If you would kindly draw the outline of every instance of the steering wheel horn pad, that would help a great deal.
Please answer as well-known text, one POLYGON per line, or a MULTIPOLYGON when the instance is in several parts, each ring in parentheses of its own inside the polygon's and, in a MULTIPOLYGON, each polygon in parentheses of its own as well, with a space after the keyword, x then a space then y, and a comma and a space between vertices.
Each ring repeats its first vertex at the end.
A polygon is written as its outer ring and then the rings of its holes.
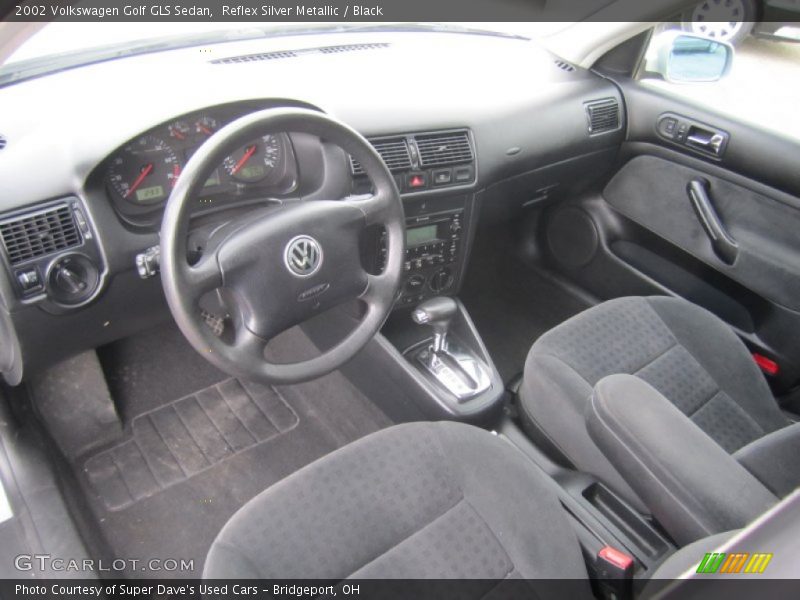
MULTIPOLYGON (((234 291, 240 311, 240 320, 250 331, 267 340, 289 327, 346 301, 360 296, 367 286, 367 273, 361 268, 358 235, 364 226, 364 216, 357 208, 335 201, 316 201, 287 206, 244 226, 224 241, 217 252, 224 287, 234 291), (307 274, 301 274, 287 263, 287 251, 300 240, 309 240, 316 244, 314 271, 307 274)), ((310 266, 311 256, 297 252, 299 261, 310 266)))

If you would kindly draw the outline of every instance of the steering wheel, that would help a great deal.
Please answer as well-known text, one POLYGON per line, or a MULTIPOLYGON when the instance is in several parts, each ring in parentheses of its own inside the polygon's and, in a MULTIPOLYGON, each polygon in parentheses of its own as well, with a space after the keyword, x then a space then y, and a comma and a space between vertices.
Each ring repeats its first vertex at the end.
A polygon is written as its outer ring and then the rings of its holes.
POLYGON ((297 383, 317 378, 342 366, 370 341, 390 314, 400 281, 405 250, 404 212, 396 182, 380 156, 364 137, 343 123, 321 113, 306 109, 284 108, 259 111, 237 119, 215 133, 194 154, 179 177, 167 203, 161 229, 161 276, 166 299, 177 324, 195 350, 223 371, 235 376, 273 384, 297 383), (275 209, 254 212, 226 227, 220 239, 206 248, 197 264, 190 265, 187 256, 187 239, 192 204, 212 171, 238 148, 258 137, 283 132, 309 133, 337 145, 361 163, 375 190, 371 195, 332 200, 289 202, 275 209), (265 356, 265 347, 277 334, 340 304, 359 298, 367 307, 358 325, 342 341, 312 359, 286 364, 270 363, 265 356), (222 287, 230 301, 233 333, 224 340, 206 324, 199 307, 200 297, 222 287), (382 273, 370 274, 362 267, 359 246, 359 234, 369 225, 382 225, 386 232, 386 262, 382 273))

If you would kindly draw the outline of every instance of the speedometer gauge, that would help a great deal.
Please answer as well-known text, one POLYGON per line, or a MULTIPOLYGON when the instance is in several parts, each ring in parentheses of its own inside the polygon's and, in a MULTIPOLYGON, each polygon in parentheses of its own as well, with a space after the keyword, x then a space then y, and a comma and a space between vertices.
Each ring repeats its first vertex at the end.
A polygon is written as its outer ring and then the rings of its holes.
POLYGON ((273 135, 266 135, 238 150, 224 160, 224 167, 229 176, 236 181, 244 184, 255 183, 266 178, 280 162, 282 153, 279 139, 273 135))
POLYGON ((117 156, 112 159, 108 171, 107 179, 110 186, 121 198, 132 203, 145 205, 162 202, 168 197, 181 171, 182 166, 177 154, 164 140, 151 135, 145 135, 122 149, 117 156))

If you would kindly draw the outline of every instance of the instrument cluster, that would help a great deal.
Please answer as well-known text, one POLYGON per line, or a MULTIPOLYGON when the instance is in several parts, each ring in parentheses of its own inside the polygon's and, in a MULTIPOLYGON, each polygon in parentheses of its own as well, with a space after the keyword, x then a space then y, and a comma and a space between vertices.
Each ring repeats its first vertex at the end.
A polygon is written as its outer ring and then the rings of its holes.
MULTIPOLYGON (((223 126, 248 112, 240 107, 221 107, 180 117, 142 134, 119 149, 109 157, 105 171, 105 185, 117 211, 128 221, 139 224, 156 222, 186 163, 202 144, 223 126)), ((281 133, 266 135, 250 141, 227 157, 210 174, 202 191, 195 200, 197 204, 196 212, 215 210, 240 200, 247 200, 290 193, 297 186, 297 167, 289 135, 281 133)))

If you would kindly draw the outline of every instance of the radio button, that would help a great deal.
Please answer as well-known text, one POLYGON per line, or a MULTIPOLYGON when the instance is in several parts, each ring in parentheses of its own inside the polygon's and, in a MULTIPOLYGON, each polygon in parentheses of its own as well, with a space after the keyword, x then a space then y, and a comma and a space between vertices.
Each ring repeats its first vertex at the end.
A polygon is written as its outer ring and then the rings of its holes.
POLYGON ((425 279, 420 275, 414 275, 407 280, 404 287, 406 293, 411 294, 415 294, 420 292, 424 287, 425 283, 425 279))
POLYGON ((469 182, 473 180, 474 176, 474 168, 470 165, 466 165, 468 166, 457 167, 454 172, 454 177, 456 182, 461 183, 469 182))

